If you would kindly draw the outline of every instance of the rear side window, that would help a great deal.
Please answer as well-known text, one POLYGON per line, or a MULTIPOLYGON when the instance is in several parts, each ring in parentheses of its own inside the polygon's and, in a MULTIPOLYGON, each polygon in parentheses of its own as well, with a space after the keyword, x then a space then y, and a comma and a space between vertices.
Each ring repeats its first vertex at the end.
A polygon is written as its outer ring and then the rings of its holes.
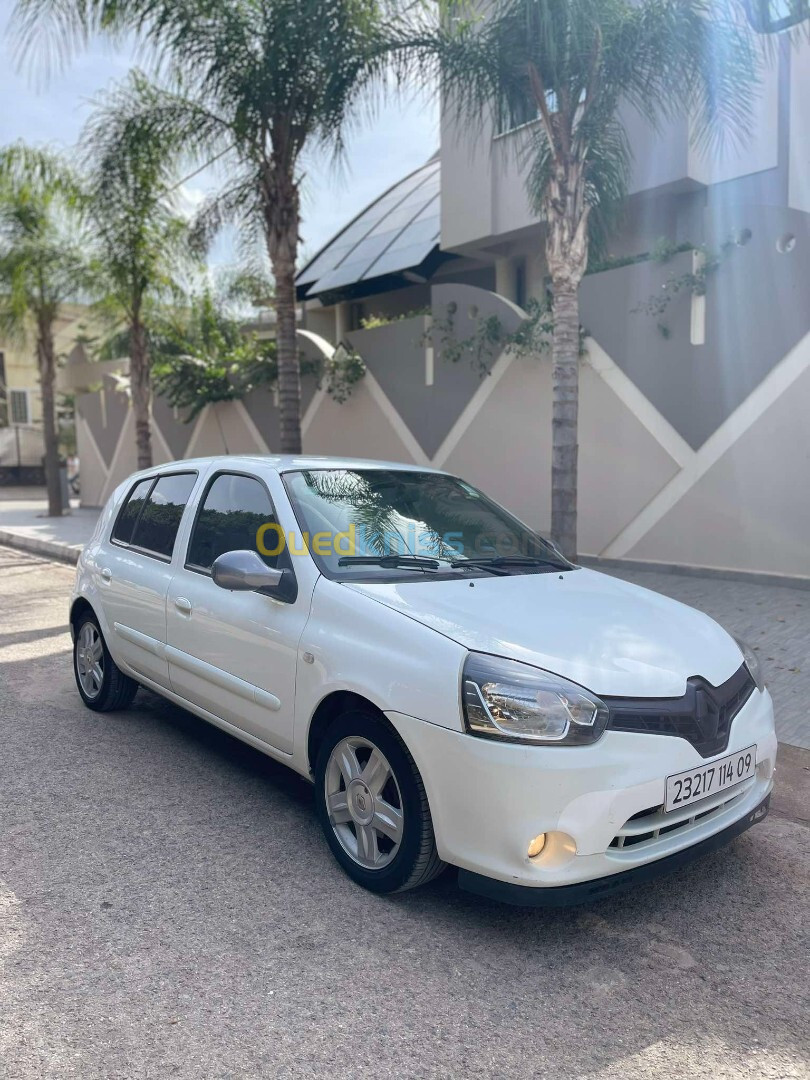
POLYGON ((274 552, 281 547, 273 507, 264 485, 257 479, 235 474, 219 474, 209 487, 196 521, 189 546, 187 566, 209 572, 214 562, 221 554, 235 550, 253 550, 258 552, 268 566, 275 568, 279 559, 279 554, 266 555, 258 546, 258 536, 261 526, 270 525, 262 534, 262 548, 274 552))
POLYGON ((113 541, 165 558, 170 558, 183 512, 197 477, 197 473, 183 473, 162 476, 157 479, 151 477, 136 484, 129 496, 116 522, 111 537, 113 541))
POLYGON ((130 544, 135 524, 145 504, 150 489, 155 479, 151 477, 139 482, 132 490, 118 518, 112 533, 112 539, 124 544, 130 544))
POLYGON ((196 474, 176 474, 160 477, 154 486, 136 523, 131 543, 137 547, 170 559, 183 512, 196 479, 196 474))

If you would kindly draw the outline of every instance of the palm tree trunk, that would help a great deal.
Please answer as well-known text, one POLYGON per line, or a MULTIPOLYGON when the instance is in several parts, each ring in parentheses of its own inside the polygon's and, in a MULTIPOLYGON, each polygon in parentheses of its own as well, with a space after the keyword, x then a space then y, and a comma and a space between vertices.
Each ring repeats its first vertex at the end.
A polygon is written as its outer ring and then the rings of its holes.
POLYGON ((584 172, 578 162, 563 163, 554 171, 544 202, 547 229, 545 249, 553 289, 553 318, 552 351, 553 363, 551 532, 553 541, 567 558, 575 561, 577 554, 578 434, 580 326, 578 288, 587 267, 588 251, 588 210, 585 199, 584 172))
POLYGON ((266 242, 273 273, 275 285, 277 383, 280 418, 280 452, 286 454, 300 454, 302 449, 301 426, 301 393, 300 364, 296 333, 295 271, 297 259, 299 231, 299 192, 294 179, 278 167, 268 166, 263 185, 266 242))
POLYGON ((302 447, 301 426, 301 399, 300 368, 296 336, 295 295, 295 263, 286 263, 282 265, 274 264, 274 273, 276 289, 278 385, 280 420, 280 453, 300 455, 302 447))
POLYGON ((58 434, 56 422, 55 389, 56 362, 52 326, 48 320, 43 319, 39 321, 37 346, 39 369, 44 445, 45 472, 48 506, 48 516, 62 516, 63 510, 59 466, 58 434))
POLYGON ((151 403, 152 399, 151 380, 151 362, 145 328, 137 313, 131 324, 130 367, 130 386, 135 425, 137 464, 139 470, 151 468, 153 462, 151 439, 151 403))
POLYGON ((577 478, 578 456, 579 334, 579 309, 577 285, 568 278, 561 281, 553 281, 554 299, 553 308, 553 370, 551 539, 568 559, 575 559, 577 554, 577 478))

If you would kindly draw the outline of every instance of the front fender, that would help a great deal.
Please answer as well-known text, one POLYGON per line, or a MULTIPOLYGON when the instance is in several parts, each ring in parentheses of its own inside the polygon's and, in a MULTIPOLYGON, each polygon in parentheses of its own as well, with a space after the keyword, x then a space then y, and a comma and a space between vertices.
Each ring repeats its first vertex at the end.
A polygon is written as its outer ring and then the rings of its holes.
POLYGON ((299 644, 296 685, 295 734, 295 761, 306 769, 308 728, 319 703, 334 691, 349 691, 364 697, 383 712, 401 712, 458 732, 463 730, 460 706, 460 678, 467 650, 454 641, 367 596, 321 576, 314 590, 310 616, 299 644))

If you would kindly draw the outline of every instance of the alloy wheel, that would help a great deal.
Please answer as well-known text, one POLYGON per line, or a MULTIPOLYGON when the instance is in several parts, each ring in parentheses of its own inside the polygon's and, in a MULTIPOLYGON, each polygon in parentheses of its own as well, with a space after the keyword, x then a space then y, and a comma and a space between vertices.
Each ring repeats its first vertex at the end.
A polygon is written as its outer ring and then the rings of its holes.
POLYGON ((83 691, 90 700, 97 697, 101 691, 104 677, 104 656, 101 636, 98 629, 93 623, 88 621, 83 624, 79 632, 76 649, 76 663, 79 680, 83 691))
POLYGON ((326 806, 330 824, 339 843, 354 862, 365 869, 378 870, 388 866, 396 855, 402 842, 404 822, 403 803, 399 785, 390 763, 381 750, 365 737, 352 736, 343 739, 333 748, 326 767, 324 782, 326 806))

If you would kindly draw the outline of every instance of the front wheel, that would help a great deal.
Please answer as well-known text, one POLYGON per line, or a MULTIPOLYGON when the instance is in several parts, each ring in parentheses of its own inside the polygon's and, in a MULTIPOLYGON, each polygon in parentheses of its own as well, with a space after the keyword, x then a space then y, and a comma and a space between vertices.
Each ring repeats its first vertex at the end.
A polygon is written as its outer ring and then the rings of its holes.
POLYGON ((319 819, 332 853, 348 875, 357 883, 378 894, 404 891, 425 884, 440 873, 445 865, 438 856, 427 798, 422 779, 406 747, 386 722, 369 711, 357 710, 340 715, 331 725, 319 750, 315 770, 315 795, 319 819))
POLYGON ((76 628, 73 651, 73 664, 77 687, 85 704, 95 711, 114 711, 126 708, 132 702, 139 685, 119 669, 112 658, 94 614, 88 611, 81 618, 76 628))

